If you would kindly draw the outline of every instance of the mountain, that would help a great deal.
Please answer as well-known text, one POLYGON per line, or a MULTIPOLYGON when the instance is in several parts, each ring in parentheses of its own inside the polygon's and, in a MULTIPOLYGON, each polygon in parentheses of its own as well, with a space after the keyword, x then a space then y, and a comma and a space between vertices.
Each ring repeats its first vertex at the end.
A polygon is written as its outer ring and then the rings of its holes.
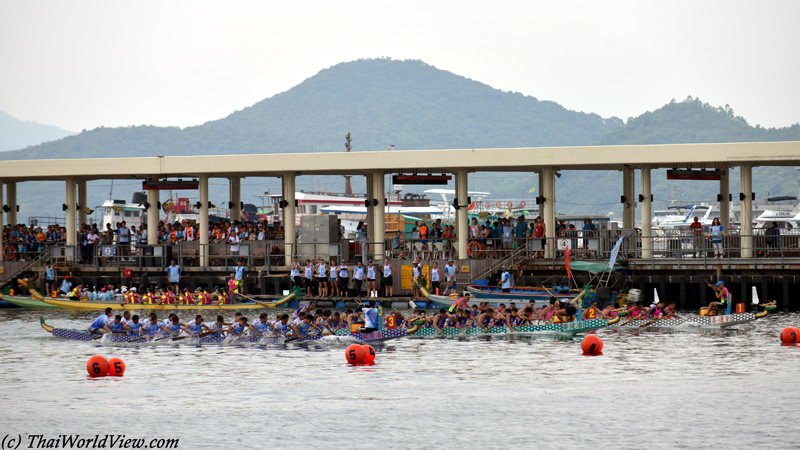
MULTIPOLYGON (((321 71, 291 89, 236 112, 223 119, 188 128, 146 126, 96 129, 22 150, 0 153, 0 160, 108 157, 114 155, 133 156, 271 153, 326 151, 344 151, 344 136, 351 131, 354 151, 384 150, 392 143, 397 150, 447 148, 587 145, 600 139, 622 123, 620 119, 570 111, 552 101, 543 101, 515 92, 506 92, 415 60, 371 59, 342 63, 321 71)), ((27 202, 22 205, 21 218, 33 211, 29 207, 60 214, 61 197, 48 194, 63 191, 62 183, 25 183, 27 202)), ((100 204, 109 191, 107 182, 94 182, 89 187, 90 206, 100 204)), ((265 191, 265 181, 249 180, 243 184, 243 199, 265 191)), ((314 184, 337 190, 344 189, 340 178, 318 177, 314 184)), ((128 198, 135 183, 115 183, 113 198, 128 198)), ((222 186, 210 186, 212 200, 227 200, 227 190, 222 186)), ((507 180, 501 178, 493 192, 501 192, 507 180)), ((307 182, 300 178, 297 189, 307 182)))
POLYGON ((35 122, 20 120, 0 110, 0 151, 12 150, 34 145, 40 144, 47 141, 54 141, 70 135, 74 135, 74 132, 65 130, 54 126, 40 124, 35 122))
POLYGON ((742 117, 736 116, 730 106, 714 107, 690 96, 680 103, 674 100, 653 112, 647 112, 635 118, 629 118, 625 125, 616 129, 598 141, 599 145, 671 144, 676 143, 708 143, 774 141, 800 141, 800 124, 782 128, 764 128, 759 125, 752 126, 742 117))
POLYGON ((597 115, 570 111, 555 103, 516 93, 500 91, 489 86, 414 60, 373 59, 342 63, 322 71, 291 89, 236 112, 223 119, 184 129, 147 126, 120 128, 97 128, 63 140, 0 155, 0 159, 76 158, 107 156, 111 147, 115 153, 135 156, 216 154, 281 153, 321 151, 343 151, 343 136, 350 131, 354 137, 354 150, 383 150, 393 143, 396 150, 409 149, 585 145, 600 139, 623 122, 616 118, 604 119, 597 115))
MULTIPOLYGON (((745 119, 735 116, 730 107, 716 108, 690 97, 682 102, 674 102, 626 121, 567 110, 556 103, 513 92, 500 91, 482 83, 412 60, 371 59, 342 63, 323 70, 289 90, 235 112, 222 119, 187 128, 149 126, 96 129, 21 150, 0 153, 0 160, 126 156, 279 153, 326 151, 344 151, 344 136, 351 131, 354 151, 384 150, 391 144, 403 149, 643 144, 800 140, 800 124, 776 130, 750 126, 745 119)), ((572 214, 620 212, 621 176, 619 172, 564 171, 556 181, 558 212, 572 214)), ((537 194, 528 191, 539 183, 534 173, 476 173, 470 175, 470 190, 491 192, 493 198, 525 199, 530 205, 537 194)), ((706 201, 717 199, 718 182, 667 181, 664 170, 653 171, 654 208, 663 208, 669 200, 706 201)), ((32 214, 56 214, 62 218, 63 182, 28 182, 19 187, 20 220, 32 214)), ((797 195, 797 175, 793 168, 755 167, 754 186, 757 196, 778 195, 797 195)), ((110 196, 127 199, 142 184, 131 180, 89 182, 89 207, 94 207, 110 196)), ((299 177, 297 189, 324 188, 334 191, 343 191, 342 177, 299 177)), ((242 199, 247 199, 271 189, 279 189, 279 180, 258 178, 242 182, 242 199)), ((226 180, 211 180, 210 197, 216 205, 229 201, 226 180)), ((731 193, 738 192, 738 169, 731 170, 731 193)), ((364 192, 363 177, 354 177, 355 192, 364 192)), ((424 153, 420 154, 420 165, 424 167, 424 153)), ((427 188, 416 187, 414 193, 427 188)))

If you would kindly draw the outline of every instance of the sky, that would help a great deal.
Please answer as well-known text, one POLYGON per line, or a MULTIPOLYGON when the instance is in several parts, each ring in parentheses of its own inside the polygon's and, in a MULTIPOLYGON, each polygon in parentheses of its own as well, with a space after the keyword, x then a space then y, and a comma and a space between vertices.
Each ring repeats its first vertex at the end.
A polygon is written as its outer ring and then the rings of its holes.
POLYGON ((380 2, 368 1, 314 1, 292 2, 246 1, 72 1, 4 0, 0 4, 0 109, 22 120, 29 120, 73 130, 135 125, 192 126, 220 118, 294 86, 323 69, 344 61, 388 56, 397 59, 415 59, 498 88, 557 102, 568 109, 627 119, 690 95, 716 106, 728 105, 751 124, 777 128, 800 122, 800 3, 796 1, 547 1, 490 2, 473 0, 380 2))

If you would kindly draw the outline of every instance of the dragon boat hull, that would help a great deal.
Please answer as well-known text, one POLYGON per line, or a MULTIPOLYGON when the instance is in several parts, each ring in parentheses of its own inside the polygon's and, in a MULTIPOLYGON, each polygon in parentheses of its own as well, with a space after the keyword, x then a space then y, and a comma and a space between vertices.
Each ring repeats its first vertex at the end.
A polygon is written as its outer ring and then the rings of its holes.
POLYGON ((753 321, 766 316, 767 311, 759 313, 746 313, 725 315, 672 319, 644 320, 638 319, 627 322, 619 323, 619 327, 630 328, 646 327, 651 328, 673 328, 685 326, 691 324, 702 327, 715 327, 724 328, 753 321))
MULTIPOLYGON (((485 298, 475 298, 470 303, 481 301, 485 302, 489 302, 490 307, 497 308, 500 303, 520 302, 517 306, 523 306, 528 304, 529 300, 525 300, 520 298, 506 299, 492 296, 485 298)), ((433 302, 440 305, 447 307, 454 305, 458 298, 451 298, 447 296, 437 295, 430 293, 426 288, 421 288, 423 295, 433 302)), ((572 301, 583 294, 581 290, 577 294, 564 296, 565 295, 557 296, 555 297, 561 301, 572 301)), ((535 300, 541 303, 549 303, 550 296, 547 296, 547 300, 535 300)))
POLYGON ((32 298, 25 298, 21 297, 3 296, 0 293, 0 299, 9 302, 13 307, 17 307, 33 309, 60 309, 60 307, 46 303, 40 300, 32 298))
MULTIPOLYGON (((139 335, 117 334, 111 334, 103 336, 92 334, 87 331, 70 329, 56 328, 46 324, 42 317, 40 323, 43 329, 57 337, 81 341, 98 341, 116 343, 144 343, 159 339, 159 342, 170 342, 172 338, 161 338, 157 337, 144 339, 139 335)), ((311 335, 299 337, 295 339, 291 336, 258 336, 250 335, 237 338, 226 337, 219 334, 213 334, 199 338, 191 338, 181 339, 189 343, 212 344, 230 343, 235 344, 279 344, 288 341, 300 343, 319 340, 331 335, 311 335)), ((369 333, 356 333, 352 334, 343 329, 337 330, 335 336, 349 336, 364 342, 377 342, 409 336, 417 331, 417 327, 409 329, 398 329, 377 331, 369 333)))
POLYGON ((521 326, 516 328, 512 331, 507 327, 487 327, 486 331, 479 327, 472 327, 461 330, 452 327, 444 328, 440 332, 433 328, 422 328, 415 332, 413 336, 469 336, 486 335, 509 334, 531 334, 546 333, 567 334, 572 335, 586 332, 606 327, 611 323, 615 323, 618 319, 613 319, 611 322, 603 319, 590 319, 590 320, 562 323, 557 323, 541 325, 521 326))

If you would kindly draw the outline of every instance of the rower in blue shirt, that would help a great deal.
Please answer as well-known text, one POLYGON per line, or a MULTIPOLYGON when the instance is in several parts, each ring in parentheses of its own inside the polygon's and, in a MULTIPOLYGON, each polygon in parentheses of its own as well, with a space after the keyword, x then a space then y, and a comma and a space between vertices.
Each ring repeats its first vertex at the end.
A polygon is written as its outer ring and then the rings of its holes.
POLYGON ((203 323, 203 318, 201 315, 197 315, 194 322, 191 323, 191 325, 184 325, 183 329, 192 335, 196 337, 202 333, 204 329, 208 331, 212 331, 209 327, 203 323))
POLYGON ((167 334, 171 334, 175 336, 179 335, 183 329, 179 319, 176 315, 173 315, 170 325, 164 326, 162 324, 161 329, 167 334))
POLYGON ((213 335, 219 335, 219 336, 223 335, 224 331, 224 319, 222 315, 218 315, 215 322, 210 325, 209 329, 210 331, 214 331, 213 335))
POLYGON ((105 328, 110 319, 112 312, 112 308, 106 308, 104 313, 94 320, 92 324, 90 325, 89 330, 92 334, 106 334, 105 328))
POLYGON ((139 315, 133 315, 132 320, 126 323, 125 325, 131 335, 136 335, 141 334, 142 325, 139 321, 139 315))
POLYGON ((230 326, 227 331, 237 337, 242 336, 244 332, 248 327, 248 319, 245 317, 240 317, 238 323, 235 323, 230 326))
POLYGON ((251 333, 255 334, 260 336, 266 334, 269 330, 268 314, 264 313, 261 313, 258 320, 257 318, 249 327, 251 333))
POLYGON ((122 320, 122 315, 116 315, 113 321, 110 321, 106 323, 103 334, 110 333, 114 333, 121 334, 126 333, 125 324, 122 320))

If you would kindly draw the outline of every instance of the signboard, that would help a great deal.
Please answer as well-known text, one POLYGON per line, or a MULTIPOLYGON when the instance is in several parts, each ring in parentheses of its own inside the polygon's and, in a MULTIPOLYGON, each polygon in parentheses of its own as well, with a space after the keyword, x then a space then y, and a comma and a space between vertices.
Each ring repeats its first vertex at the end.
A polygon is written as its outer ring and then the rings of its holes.
POLYGON ((185 181, 181 180, 173 181, 175 180, 166 180, 160 181, 144 180, 142 185, 143 190, 193 190, 198 189, 200 183, 196 180, 185 181))
MULTIPOLYGON (((413 265, 402 265, 400 270, 401 280, 401 289, 413 289, 413 285, 412 281, 413 277, 413 265)), ((423 265, 423 273, 429 281, 430 279, 430 266, 426 265, 423 265)))
POLYGON ((446 185, 453 177, 449 175, 404 175, 393 175, 392 179, 392 183, 396 185, 446 185))
POLYGON ((717 170, 695 170, 677 169, 667 170, 667 180, 720 180, 721 176, 725 174, 725 171, 717 170))

